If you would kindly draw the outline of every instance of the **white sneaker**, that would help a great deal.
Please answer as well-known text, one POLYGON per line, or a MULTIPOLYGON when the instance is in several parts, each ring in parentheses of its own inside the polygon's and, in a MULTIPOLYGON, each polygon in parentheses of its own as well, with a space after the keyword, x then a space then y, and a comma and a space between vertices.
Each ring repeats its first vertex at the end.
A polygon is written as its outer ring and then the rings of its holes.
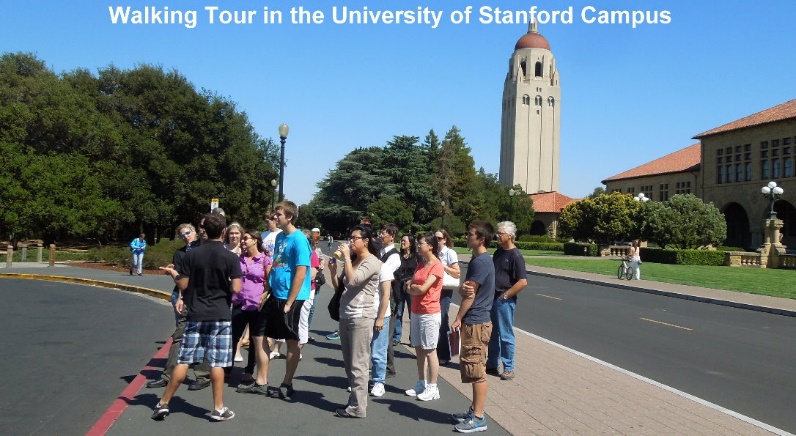
POLYGON ((420 394, 424 391, 426 387, 426 383, 425 380, 418 380, 414 388, 405 391, 405 394, 408 396, 414 397, 420 394))
POLYGON ((423 392, 417 395, 417 399, 421 401, 428 401, 440 399, 440 394, 437 385, 433 384, 428 384, 423 392))
POLYGON ((280 353, 278 351, 274 351, 272 352, 271 352, 269 357, 271 361, 272 360, 277 359, 280 357, 280 353))
POLYGON ((371 395, 375 397, 382 397, 385 393, 385 388, 383 383, 382 383, 376 382, 378 383, 375 383, 371 391, 371 395))

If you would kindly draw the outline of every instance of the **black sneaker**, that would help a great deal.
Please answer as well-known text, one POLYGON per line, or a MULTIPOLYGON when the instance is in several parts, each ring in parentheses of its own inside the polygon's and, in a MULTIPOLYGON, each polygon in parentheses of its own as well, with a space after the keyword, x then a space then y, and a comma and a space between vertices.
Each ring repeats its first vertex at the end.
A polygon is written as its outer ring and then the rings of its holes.
POLYGON ((211 382, 209 379, 198 379, 188 386, 188 390, 192 391, 201 390, 206 388, 210 386, 211 382))
POLYGON ((152 380, 148 382, 147 381, 146 387, 149 388, 161 388, 167 386, 169 382, 168 380, 162 378, 157 380, 152 380))
POLYGON ((266 384, 259 385, 254 383, 247 385, 242 384, 237 386, 236 392, 241 393, 249 393, 269 396, 273 396, 274 389, 266 384))
POLYGON ((235 413, 228 408, 229 407, 225 407, 220 410, 215 410, 211 413, 210 418, 217 421, 222 421, 229 420, 235 417, 235 413))
POLYGON ((169 411, 168 404, 161 405, 159 402, 155 407, 151 419, 155 420, 160 421, 164 420, 165 416, 169 415, 169 411))
POLYGON ((500 376, 500 371, 499 373, 498 368, 491 367, 487 367, 486 370, 486 374, 496 376, 500 376))
POLYGON ((292 386, 284 383, 282 383, 278 388, 274 389, 270 396, 277 398, 283 399, 291 402, 292 397, 295 392, 292 386))

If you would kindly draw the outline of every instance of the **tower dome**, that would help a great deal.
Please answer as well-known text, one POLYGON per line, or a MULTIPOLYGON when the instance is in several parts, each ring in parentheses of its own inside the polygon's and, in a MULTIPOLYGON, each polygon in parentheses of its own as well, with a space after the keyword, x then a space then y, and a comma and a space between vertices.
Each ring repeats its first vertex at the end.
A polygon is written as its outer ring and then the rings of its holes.
POLYGON ((515 45, 515 50, 534 48, 540 48, 550 50, 550 46, 545 37, 538 32, 536 21, 531 21, 529 24, 528 32, 519 39, 515 45))

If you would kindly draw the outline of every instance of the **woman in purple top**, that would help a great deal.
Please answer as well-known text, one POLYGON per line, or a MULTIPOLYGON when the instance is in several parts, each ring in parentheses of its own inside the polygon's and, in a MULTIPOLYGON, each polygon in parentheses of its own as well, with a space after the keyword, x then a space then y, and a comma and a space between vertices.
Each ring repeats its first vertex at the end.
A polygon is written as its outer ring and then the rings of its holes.
MULTIPOLYGON (((241 251, 242 291, 232 296, 232 334, 233 344, 237 344, 248 324, 250 331, 254 331, 255 325, 263 298, 264 284, 271 265, 271 258, 260 251, 260 233, 255 230, 249 230, 242 234, 240 245, 241 251)), ((250 348, 247 365, 244 370, 244 378, 251 380, 255 365, 255 352, 260 352, 250 348)), ((258 348, 256 342, 253 347, 258 348)))

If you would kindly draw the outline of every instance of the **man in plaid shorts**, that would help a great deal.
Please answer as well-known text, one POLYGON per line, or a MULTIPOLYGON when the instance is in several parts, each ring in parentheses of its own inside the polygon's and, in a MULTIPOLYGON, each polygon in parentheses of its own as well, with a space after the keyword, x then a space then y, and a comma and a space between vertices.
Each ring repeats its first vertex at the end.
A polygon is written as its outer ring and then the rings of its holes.
POLYGON ((186 377, 189 364, 201 362, 206 357, 211 368, 210 375, 213 393, 214 409, 209 418, 219 421, 232 419, 236 414, 223 405, 224 368, 233 365, 233 348, 231 330, 231 314, 230 310, 232 294, 240 292, 242 273, 238 256, 225 248, 222 242, 227 221, 223 215, 210 213, 204 216, 204 227, 208 240, 200 246, 188 252, 183 263, 184 272, 165 267, 161 269, 173 276, 181 294, 175 308, 179 313, 187 305, 187 320, 180 348, 179 357, 164 395, 155 407, 152 419, 162 421, 169 413, 168 403, 186 377))

